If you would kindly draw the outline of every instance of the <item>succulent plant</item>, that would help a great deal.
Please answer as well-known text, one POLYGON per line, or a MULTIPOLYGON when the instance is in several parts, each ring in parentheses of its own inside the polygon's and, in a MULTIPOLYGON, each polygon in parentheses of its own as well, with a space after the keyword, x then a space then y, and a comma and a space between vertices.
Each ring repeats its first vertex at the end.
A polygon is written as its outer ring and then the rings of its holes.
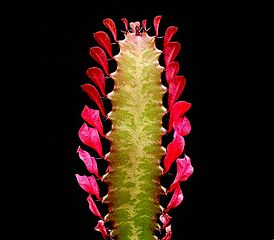
POLYGON ((80 187, 88 193, 87 199, 90 210, 99 219, 95 230, 100 231, 104 239, 139 240, 147 240, 158 239, 167 240, 171 239, 172 233, 169 211, 179 205, 184 197, 180 185, 181 181, 186 181, 193 172, 190 158, 184 153, 185 137, 191 132, 191 124, 185 115, 192 105, 185 101, 178 101, 186 85, 186 80, 184 76, 178 75, 180 66, 175 60, 181 49, 180 43, 171 40, 179 28, 171 25, 166 29, 163 40, 163 50, 156 49, 156 42, 159 38, 158 33, 161 16, 156 16, 153 22, 155 35, 150 37, 146 26, 147 20, 128 23, 127 19, 122 19, 125 26, 124 39, 118 41, 116 24, 109 17, 102 22, 112 35, 112 39, 103 31, 94 32, 94 38, 99 46, 91 47, 89 54, 97 62, 99 66, 88 68, 87 75, 93 83, 82 84, 81 88, 99 108, 93 109, 85 105, 81 115, 84 122, 79 131, 79 137, 84 146, 77 149, 79 157, 84 163, 89 172, 89 176, 75 174, 80 187), (162 176, 168 173, 172 165, 176 166, 177 172, 170 187, 162 187, 160 181, 162 176), (98 165, 102 161, 106 161, 108 165, 106 173, 101 176, 98 171, 98 165), (104 155, 101 141, 104 137, 110 144, 110 151, 104 155), (101 196, 98 183, 104 182, 108 187, 108 192, 105 196, 101 196), (166 134, 170 135, 172 140, 165 149, 162 145, 162 137, 166 134), (103 217, 98 208, 99 204, 106 204, 108 208, 108 213, 103 217), (110 73, 108 60, 116 60, 117 68, 114 72, 110 73), (106 85, 111 78, 114 82, 114 90, 106 94, 106 85), (103 123, 107 119, 112 122, 111 130, 106 134, 103 123), (112 109, 107 113, 104 107, 104 102, 107 98, 111 101, 112 109), (160 199, 163 195, 170 199, 166 207, 160 205, 160 199), (169 116, 167 130, 163 127, 162 120, 165 115, 169 116), (113 55, 112 44, 118 45, 120 53, 113 55), (163 97, 166 92, 168 98, 167 107, 163 107, 163 97), (159 65, 159 58, 162 53, 164 66, 159 65), (90 156, 89 148, 96 151, 96 156, 90 156), (158 236, 154 232, 161 232, 158 236))

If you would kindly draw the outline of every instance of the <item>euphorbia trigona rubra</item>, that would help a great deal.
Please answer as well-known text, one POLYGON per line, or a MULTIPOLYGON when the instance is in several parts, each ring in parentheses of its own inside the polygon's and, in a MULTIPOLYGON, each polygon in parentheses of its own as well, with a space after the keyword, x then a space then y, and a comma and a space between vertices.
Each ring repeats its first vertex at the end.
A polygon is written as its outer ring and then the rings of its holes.
POLYGON ((89 176, 75 175, 80 187, 88 193, 87 200, 89 208, 94 215, 99 218, 95 230, 100 231, 104 239, 139 240, 157 239, 168 240, 172 237, 171 218, 168 212, 179 205, 184 198, 181 188, 180 183, 187 180, 193 171, 190 159, 187 155, 181 156, 184 152, 185 142, 184 137, 190 133, 191 125, 185 114, 192 105, 185 101, 178 101, 186 85, 186 77, 178 75, 180 68, 179 62, 175 61, 181 49, 180 43, 172 41, 172 37, 178 31, 177 27, 171 26, 165 31, 162 51, 158 50, 155 45, 158 38, 161 16, 156 16, 153 21, 155 36, 149 36, 145 21, 128 23, 126 18, 121 19, 125 26, 124 39, 118 41, 116 25, 110 18, 106 19, 102 22, 112 35, 110 39, 106 32, 100 31, 94 33, 94 37, 99 46, 91 47, 89 53, 98 65, 87 70, 87 75, 94 85, 88 83, 81 85, 82 89, 99 108, 94 109, 84 106, 81 116, 85 122, 79 130, 79 137, 86 149, 79 147, 77 151, 80 158, 86 166, 89 176), (175 162, 177 173, 167 191, 160 183, 161 176, 168 173, 175 162), (87 151, 88 147, 96 151, 99 157, 107 161, 108 165, 107 171, 102 177, 99 173, 97 165, 102 160, 97 160, 87 151), (101 180, 108 185, 108 192, 106 196, 101 196, 98 184, 101 180), (110 144, 110 153, 103 154, 101 138, 106 138, 110 144), (167 146, 166 150, 162 146, 162 137, 165 134, 171 135, 173 139, 167 146), (109 213, 103 217, 99 210, 100 201, 108 205, 109 213), (102 122, 110 118, 112 125, 111 131, 105 134, 102 122), (109 72, 108 57, 117 62, 117 69, 113 73, 109 72), (112 92, 106 93, 105 87, 110 78, 114 79, 114 88, 112 92), (165 206, 160 206, 160 197, 165 194, 170 198, 169 203, 165 206), (107 113, 103 101, 107 98, 112 102, 112 110, 107 113), (167 130, 162 127, 162 118, 166 114, 170 117, 167 130), (120 52, 114 56, 111 41, 118 45, 120 52), (166 109, 163 105, 163 96, 167 92, 168 98, 168 105, 166 109), (162 53, 165 66, 160 66, 159 58, 162 53), (166 78, 166 86, 162 85, 161 77, 166 78), (111 222, 110 227, 105 223, 111 222), (158 236, 155 235, 158 230, 158 236))

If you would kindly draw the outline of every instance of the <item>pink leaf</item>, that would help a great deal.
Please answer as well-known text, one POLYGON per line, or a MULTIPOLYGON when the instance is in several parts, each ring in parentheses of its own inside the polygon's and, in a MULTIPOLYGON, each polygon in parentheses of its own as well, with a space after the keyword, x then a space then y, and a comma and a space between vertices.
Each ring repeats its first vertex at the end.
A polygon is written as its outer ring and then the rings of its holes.
POLYGON ((81 188, 90 194, 95 195, 98 200, 101 200, 99 192, 99 188, 95 178, 92 174, 92 176, 81 176, 78 174, 75 175, 79 185, 80 185, 81 188))
POLYGON ((122 20, 125 26, 126 30, 127 33, 128 31, 128 20, 125 18, 120 19, 122 20))
POLYGON ((89 124, 97 129, 99 133, 102 137, 105 137, 105 135, 103 131, 103 126, 101 121, 100 116, 99 110, 96 110, 92 109, 85 105, 85 106, 81 114, 81 117, 89 124))
POLYGON ((174 121, 178 118, 182 116, 190 109, 191 105, 192 104, 185 101, 177 101, 173 106, 171 110, 169 121, 169 127, 167 131, 168 132, 170 132, 172 129, 174 121))
POLYGON ((170 240, 172 236, 172 232, 171 225, 169 225, 169 226, 165 228, 166 234, 162 239, 163 240, 170 240))
POLYGON ((142 26, 145 31, 146 31, 146 26, 147 20, 142 20, 142 26))
POLYGON ((166 66, 176 58, 179 53, 181 49, 181 44, 178 42, 169 42, 164 49, 164 61, 166 66))
POLYGON ((163 224, 162 229, 167 228, 165 227, 169 224, 171 217, 166 213, 162 213, 160 216, 160 220, 162 223, 163 224))
POLYGON ((108 239, 108 234, 106 229, 104 225, 104 221, 103 220, 99 220, 98 223, 94 229, 97 231, 101 232, 102 236, 103 236, 104 240, 108 239))
POLYGON ((154 22, 155 36, 156 38, 158 36, 158 32, 159 26, 162 16, 156 16, 154 19, 153 24, 154 22))
POLYGON ((175 208, 181 203, 184 197, 180 187, 180 185, 178 185, 173 193, 172 197, 165 211, 165 212, 169 212, 171 210, 169 209, 175 208))
POLYGON ((93 200, 91 195, 90 194, 87 198, 88 204, 89 204, 89 208, 94 215, 97 216, 102 219, 101 213, 99 211, 94 201, 95 200, 93 200))
POLYGON ((89 172, 95 175, 100 179, 102 178, 99 175, 98 170, 97 163, 94 157, 93 157, 86 151, 85 151, 79 146, 77 150, 77 154, 78 153, 80 158, 84 163, 86 167, 89 172))
POLYGON ((88 68, 87 73, 87 75, 94 84, 100 89, 101 92, 105 97, 106 93, 105 94, 106 81, 105 76, 103 72, 100 68, 94 67, 90 67, 92 68, 88 68))
POLYGON ((101 113, 105 118, 106 116, 103 103, 100 95, 96 88, 90 84, 83 84, 81 87, 83 91, 87 94, 90 99, 96 103, 101 113))
POLYGON ((164 174, 168 172, 173 162, 183 153, 185 144, 185 141, 183 137, 179 135, 175 132, 173 141, 167 145, 167 153, 164 159, 164 165, 165 171, 164 169, 164 174))
POLYGON ((100 157, 104 158, 103 154, 102 153, 102 147, 100 139, 98 132, 95 128, 89 128, 85 122, 79 130, 78 134, 81 141, 86 145, 96 150, 100 157))
POLYGON ((185 154, 184 158, 179 158, 176 160, 177 168, 177 173, 175 178, 173 182, 170 187, 169 191, 172 192, 175 188, 179 186, 181 181, 185 181, 190 177, 194 170, 191 164, 191 159, 186 155, 185 154))
POLYGON ((178 99, 182 93, 184 89, 186 84, 186 80, 184 76, 176 76, 169 82, 168 95, 168 109, 170 110, 174 104, 178 99))
POLYGON ((111 58, 113 57, 112 50, 111 42, 109 36, 103 31, 99 31, 95 33, 94 32, 94 37, 96 41, 97 41, 99 45, 105 49, 111 58))
POLYGON ((166 78, 168 85, 172 79, 178 74, 180 67, 179 63, 177 62, 170 62, 166 67, 166 78))
POLYGON ((174 129, 179 135, 184 136, 188 135, 190 133, 191 129, 191 125, 187 117, 185 115, 184 117, 180 117, 175 120, 173 124, 173 127, 174 129))
POLYGON ((178 27, 173 26, 169 26, 166 30, 164 37, 164 48, 169 44, 171 39, 178 30, 178 27))
POLYGON ((89 49, 91 50, 89 51, 90 55, 97 63, 101 65, 105 72, 108 76, 110 75, 108 69, 108 62, 107 57, 104 51, 101 47, 96 46, 89 49))
POLYGON ((99 88, 101 92, 104 96, 106 95, 105 90, 105 77, 103 72, 100 68, 94 67, 90 67, 92 68, 88 68, 86 72, 87 75, 95 85, 99 88))
POLYGON ((103 23, 111 32, 116 43, 117 41, 117 31, 116 26, 113 20, 109 18, 106 19, 105 20, 104 18, 103 23))

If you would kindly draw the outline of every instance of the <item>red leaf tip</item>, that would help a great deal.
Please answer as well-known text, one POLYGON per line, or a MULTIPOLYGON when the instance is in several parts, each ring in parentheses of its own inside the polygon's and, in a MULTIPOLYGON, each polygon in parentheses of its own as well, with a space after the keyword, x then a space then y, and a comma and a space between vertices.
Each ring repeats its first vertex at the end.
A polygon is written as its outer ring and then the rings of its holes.
POLYGON ((159 36, 158 35, 159 25, 162 17, 163 16, 159 15, 155 17, 153 23, 154 23, 155 37, 159 36))
POLYGON ((179 158, 176 160, 177 168, 177 173, 175 178, 173 182, 170 187, 169 191, 171 192, 177 187, 180 185, 180 182, 185 181, 191 176, 194 170, 191 164, 191 159, 186 155, 185 154, 184 158, 179 158))
POLYGON ((104 239, 104 240, 108 239, 108 234, 106 228, 104 224, 104 221, 103 220, 99 220, 95 228, 93 228, 97 231, 101 232, 102 236, 104 239))
POLYGON ((128 29, 128 20, 125 18, 120 19, 122 20, 124 24, 126 29, 126 34, 129 30, 128 29))
POLYGON ((174 192, 173 193, 172 197, 165 211, 165 212, 169 212, 171 210, 169 209, 175 208, 179 205, 180 205, 183 200, 184 197, 179 184, 178 186, 177 184, 177 186, 174 192))
POLYGON ((117 41, 117 31, 116 26, 113 20, 109 18, 107 18, 103 20, 103 23, 111 32, 115 41, 116 43, 117 41))
POLYGON ((95 195, 98 200, 102 200, 101 199, 99 192, 99 188, 95 178, 92 174, 92 176, 82 176, 78 174, 75 174, 77 181, 81 188, 86 191, 86 192, 90 194, 95 195))

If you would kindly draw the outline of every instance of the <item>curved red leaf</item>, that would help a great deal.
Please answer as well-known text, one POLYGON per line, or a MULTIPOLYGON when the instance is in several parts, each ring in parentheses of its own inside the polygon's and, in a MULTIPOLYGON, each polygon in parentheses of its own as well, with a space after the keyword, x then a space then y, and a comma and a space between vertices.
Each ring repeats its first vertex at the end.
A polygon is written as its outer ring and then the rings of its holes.
POLYGON ((142 20, 142 27, 146 32, 146 26, 147 20, 145 19, 146 20, 142 20))
POLYGON ((79 130, 78 134, 81 141, 86 145, 97 151, 97 152, 100 156, 100 157, 104 158, 103 154, 102 153, 102 146, 98 132, 95 128, 89 128, 85 122, 79 130))
POLYGON ((169 44, 171 39, 178 30, 178 27, 174 26, 169 26, 166 30, 164 37, 164 48, 169 44))
POLYGON ((97 129, 99 133, 102 137, 105 137, 105 135, 103 131, 103 126, 101 121, 100 116, 99 110, 96 110, 92 109, 85 105, 85 106, 81 114, 81 116, 85 122, 86 121, 89 124, 97 129))
POLYGON ((105 49, 111 58, 113 58, 111 42, 109 36, 103 31, 99 31, 95 33, 94 34, 94 38, 98 43, 99 45, 105 49))
POLYGON ((162 229, 166 228, 166 227, 169 223, 171 218, 167 213, 163 212, 160 216, 160 220, 162 223, 163 224, 162 229))
POLYGON ((179 135, 175 132, 173 141, 167 145, 167 153, 164 159, 164 165, 165 171, 164 169, 164 174, 168 172, 173 162, 183 153, 185 145, 185 141, 183 137, 179 135))
POLYGON ((91 195, 90 194, 87 198, 88 204, 89 204, 89 208, 94 215, 97 216, 102 219, 101 213, 99 211, 94 201, 95 200, 93 200, 91 195))
POLYGON ((169 212, 171 210, 169 209, 175 208, 181 203, 184 197, 179 184, 178 186, 177 184, 177 186, 174 192, 173 193, 172 197, 165 211, 165 212, 169 212))
POLYGON ((104 51, 101 47, 96 46, 89 49, 91 50, 89 52, 91 56, 97 63, 101 65, 105 72, 108 76, 110 75, 108 69, 108 62, 107 57, 104 51))
POLYGON ((82 176, 78 174, 75 174, 77 181, 81 188, 90 194, 95 196, 98 200, 102 200, 101 199, 99 192, 99 188, 98 185, 94 176, 82 176))
POLYGON ((82 90, 87 94, 90 99, 96 103, 101 113, 104 117, 106 117, 106 113, 105 112, 103 103, 100 95, 96 88, 90 84, 85 84, 81 86, 82 90))
POLYGON ((158 35, 158 32, 159 26, 162 16, 156 16, 154 19, 153 23, 154 25, 155 33, 155 37, 159 36, 158 35))
POLYGON ((128 31, 128 20, 125 18, 120 19, 122 20, 125 26, 126 30, 127 33, 128 31))
POLYGON ((99 175, 98 170, 97 163, 94 157, 93 157, 86 151, 85 151, 79 146, 77 150, 77 154, 78 153, 80 158, 84 163, 86 167, 89 172, 95 175, 100 179, 102 178, 99 175))
POLYGON ((169 226, 165 228, 166 233, 164 237, 163 236, 162 240, 171 240, 172 235, 172 231, 171 226, 170 224, 169 226))
POLYGON ((179 53, 181 49, 181 44, 178 42, 169 42, 164 49, 164 61, 166 66, 176 58, 179 53))
POLYGON ((103 23, 111 32, 116 43, 117 41, 117 31, 116 26, 113 20, 109 18, 106 19, 105 20, 104 18, 103 23))
POLYGON ((177 169, 177 173, 175 178, 173 182, 170 187, 169 191, 171 192, 179 185, 181 181, 186 181, 192 174, 194 169, 193 168, 191 164, 191 159, 186 155, 185 154, 184 158, 178 158, 176 161, 177 169))
POLYGON ((166 78, 168 85, 172 79, 178 74, 180 67, 179 63, 177 62, 170 62, 166 67, 166 78))
POLYGON ((93 228, 97 231, 101 232, 102 236, 104 239, 104 240, 108 239, 108 234, 106 229, 104 225, 104 221, 103 220, 99 220, 95 228, 93 228))
POLYGON ((177 101, 173 106, 171 110, 169 121, 169 127, 167 131, 167 133, 171 131, 173 126, 174 121, 178 118, 182 116, 190 109, 191 105, 192 104, 185 101, 177 101))
POLYGON ((180 135, 184 137, 185 136, 189 134, 191 130, 191 125, 187 117, 185 115, 184 117, 180 117, 175 120, 173 124, 173 127, 176 132, 180 135))
POLYGON ((90 67, 92 68, 88 68, 86 72, 87 75, 95 85, 99 88, 101 92, 104 96, 106 95, 105 90, 105 77, 103 72, 100 68, 94 67, 90 67))
POLYGON ((174 104, 178 99, 182 93, 184 89, 186 84, 186 80, 184 76, 176 76, 169 82, 168 95, 168 106, 169 112, 170 110, 174 104))

